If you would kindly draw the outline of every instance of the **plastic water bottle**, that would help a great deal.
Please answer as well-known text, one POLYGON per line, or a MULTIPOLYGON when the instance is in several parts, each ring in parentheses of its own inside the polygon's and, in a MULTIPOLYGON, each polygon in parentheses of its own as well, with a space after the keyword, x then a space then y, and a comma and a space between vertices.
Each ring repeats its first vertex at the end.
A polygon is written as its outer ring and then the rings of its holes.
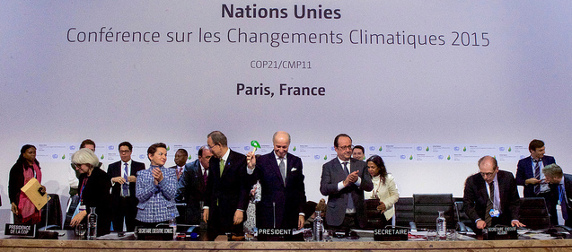
POLYGON ((317 211, 315 212, 316 216, 314 220, 313 227, 313 240, 316 241, 323 241, 323 233, 324 231, 323 220, 321 216, 321 211, 317 211))
POLYGON ((173 240, 175 240, 177 235, 176 230, 177 230, 177 226, 175 214, 173 212, 171 215, 171 219, 169 221, 169 227, 172 227, 173 229, 173 240))
POLYGON ((88 216, 87 240, 95 240, 97 235, 97 219, 98 217, 95 211, 96 207, 90 207, 90 213, 88 216))
POLYGON ((446 231, 447 233, 446 224, 446 220, 444 216, 444 211, 438 211, 439 215, 437 219, 436 220, 436 227, 437 235, 440 240, 446 240, 446 231))

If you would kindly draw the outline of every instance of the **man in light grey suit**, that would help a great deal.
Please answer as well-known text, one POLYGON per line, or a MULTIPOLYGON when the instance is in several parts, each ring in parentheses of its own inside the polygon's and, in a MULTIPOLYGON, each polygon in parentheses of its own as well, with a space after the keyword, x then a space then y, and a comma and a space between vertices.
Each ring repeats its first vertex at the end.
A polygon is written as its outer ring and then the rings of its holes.
POLYGON ((326 223, 331 227, 335 229, 342 229, 347 231, 351 228, 364 228, 367 222, 364 210, 364 191, 371 191, 373 187, 372 181, 365 162, 351 158, 352 152, 352 141, 349 135, 345 134, 338 134, 334 141, 334 146, 337 153, 337 157, 323 165, 321 179, 320 190, 323 195, 328 197, 326 216, 326 223))

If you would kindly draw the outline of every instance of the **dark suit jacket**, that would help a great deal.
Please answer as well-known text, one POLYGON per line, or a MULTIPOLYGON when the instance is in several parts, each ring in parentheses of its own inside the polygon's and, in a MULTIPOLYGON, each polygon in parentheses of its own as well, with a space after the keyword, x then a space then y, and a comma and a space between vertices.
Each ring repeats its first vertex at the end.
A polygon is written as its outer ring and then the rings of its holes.
MULTIPOLYGON (((248 204, 248 185, 246 169, 246 159, 245 155, 230 150, 230 154, 225 162, 225 167, 221 178, 219 166, 220 158, 211 157, 209 164, 209 173, 205 197, 205 206, 209 207, 209 219, 208 221, 209 229, 213 229, 218 232, 229 232, 233 231, 233 220, 235 211, 238 209, 244 210, 244 216, 246 219, 246 211, 248 204)), ((242 230, 242 225, 239 225, 241 232, 242 230)))
MULTIPOLYGON (((122 161, 118 161, 113 163, 109 165, 107 172, 110 178, 121 176, 121 171, 124 167, 122 161)), ((145 166, 143 163, 132 160, 131 159, 130 175, 136 176, 137 172, 141 170, 145 170, 145 166)), ((119 200, 121 196, 122 185, 116 182, 112 187, 112 193, 113 201, 119 200)), ((135 208, 138 202, 136 196, 136 182, 129 182, 129 188, 130 198, 134 199, 136 203, 135 208)))
POLYGON ((301 159, 294 155, 287 153, 286 158, 287 167, 286 186, 283 181, 274 151, 262 156, 256 160, 256 167, 250 177, 251 185, 255 184, 258 179, 260 181, 261 189, 261 201, 257 203, 256 212, 257 228, 298 228, 298 223, 299 213, 303 213, 306 200, 304 185, 303 165, 301 159))
POLYGON ((339 191, 338 190, 338 183, 346 179, 347 176, 338 158, 336 158, 323 165, 320 186, 320 190, 323 195, 328 197, 326 216, 326 224, 334 226, 340 226, 344 219, 349 194, 351 194, 354 204, 358 221, 361 228, 365 227, 367 221, 366 218, 364 208, 364 191, 371 191, 373 188, 373 184, 365 162, 351 158, 350 161, 350 173, 357 170, 361 179, 361 183, 359 187, 354 184, 348 186, 339 191))
MULTIPOLYGON (((563 174, 564 184, 566 195, 567 212, 569 216, 572 215, 572 175, 570 174, 563 174)), ((551 191, 550 196, 552 196, 547 199, 547 206, 551 205, 555 207, 555 209, 558 204, 559 198, 559 191, 558 187, 561 185, 557 184, 551 184, 551 191)), ((567 221, 566 219, 565 221, 565 225, 571 227, 572 227, 572 219, 570 216, 567 221)), ((553 225, 557 225, 557 222, 554 222, 553 225)))
MULTIPOLYGON (((97 236, 101 236, 110 232, 111 218, 111 201, 109 191, 111 186, 110 177, 105 172, 98 168, 94 168, 90 177, 89 176, 81 194, 88 214, 90 213, 90 207, 96 207, 95 211, 98 217, 97 222, 97 236)), ((79 188, 81 191, 81 182, 87 177, 86 173, 80 175, 79 180, 79 188)), ((87 216, 82 221, 87 223, 87 216)))
MULTIPOLYGON (((500 215, 493 224, 500 224, 510 226, 512 220, 518 220, 519 216, 520 198, 516 187, 516 183, 512 173, 507 171, 499 170, 497 174, 498 185, 500 194, 500 215)), ((463 201, 464 201, 465 212, 470 219, 474 222, 479 218, 485 221, 486 206, 489 199, 488 193, 486 188, 485 181, 481 175, 478 173, 467 178, 465 184, 463 201)))
MULTIPOLYGON (((525 180, 530 178, 534 178, 534 171, 532 165, 532 159, 530 156, 520 160, 517 165, 516 180, 517 185, 525 186, 523 191, 524 197, 538 197, 534 192, 534 185, 525 185, 525 180)), ((555 163, 554 157, 545 155, 542 160, 544 166, 555 163)))
MULTIPOLYGON (((138 201, 136 197, 136 182, 129 182, 129 191, 130 195, 129 200, 129 206, 131 210, 125 212, 130 213, 127 217, 135 219, 136 215, 138 201)), ((111 191, 112 199, 112 209, 114 213, 116 211, 116 207, 120 207, 122 185, 116 182, 112 187, 112 193, 111 191)), ((121 176, 121 171, 124 167, 122 161, 118 161, 113 163, 109 165, 107 173, 110 179, 114 177, 121 176)), ((131 159, 130 175, 136 176, 137 172, 141 170, 145 170, 145 166, 143 163, 132 160, 131 159)))
POLYGON ((187 203, 186 213, 180 213, 181 215, 185 215, 186 223, 196 225, 200 224, 202 210, 200 202, 205 200, 205 195, 206 188, 199 160, 196 160, 186 164, 182 174, 178 182, 178 188, 177 195, 175 199, 178 203, 187 203))

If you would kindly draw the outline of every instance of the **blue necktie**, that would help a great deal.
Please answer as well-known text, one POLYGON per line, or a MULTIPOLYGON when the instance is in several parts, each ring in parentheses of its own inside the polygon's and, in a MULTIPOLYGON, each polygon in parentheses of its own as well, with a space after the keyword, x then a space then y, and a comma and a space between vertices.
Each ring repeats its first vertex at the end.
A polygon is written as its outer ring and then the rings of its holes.
POLYGON ((128 197, 129 195, 129 186, 127 182, 128 180, 128 165, 125 161, 124 166, 124 174, 123 178, 124 178, 126 182, 122 185, 123 195, 124 197, 128 197))
POLYGON ((561 185, 557 188, 559 188, 559 197, 561 206, 562 214, 563 219, 566 220, 568 219, 567 210, 567 202, 564 185, 561 185))
MULTIPOLYGON (((539 164, 540 160, 535 160, 536 165, 535 166, 534 170, 535 174, 535 178, 539 180, 540 180, 540 166, 539 164)), ((536 184, 534 187, 534 192, 537 196, 540 192, 540 188, 541 190, 540 184, 536 184)))
MULTIPOLYGON (((348 201, 346 209, 355 209, 354 203, 353 200, 351 191, 348 195, 348 201)), ((349 175, 349 171, 347 166, 348 162, 343 162, 344 170, 346 174, 346 176, 349 175)))

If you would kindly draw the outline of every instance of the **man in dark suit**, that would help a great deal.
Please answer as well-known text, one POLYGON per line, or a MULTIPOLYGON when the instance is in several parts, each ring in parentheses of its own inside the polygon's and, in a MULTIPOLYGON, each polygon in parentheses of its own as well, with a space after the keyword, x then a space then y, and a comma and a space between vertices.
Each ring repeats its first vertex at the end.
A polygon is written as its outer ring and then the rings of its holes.
POLYGON ((291 141, 290 135, 286 132, 280 131, 273 134, 273 143, 274 151, 262 156, 257 159, 253 151, 247 154, 248 169, 246 173, 250 174, 250 184, 252 185, 259 181, 261 186, 261 201, 257 203, 256 212, 256 222, 258 228, 270 228, 301 229, 304 224, 304 208, 306 201, 304 182, 303 167, 301 159, 293 154, 288 153, 289 145, 291 141))
POLYGON ((209 161, 212 155, 210 149, 205 146, 199 147, 198 155, 198 159, 190 163, 187 163, 184 168, 183 173, 178 183, 178 190, 176 200, 179 203, 187 203, 186 211, 180 213, 184 218, 184 223, 194 225, 199 225, 200 223, 202 212, 202 207, 204 203, 206 187, 209 165, 209 161))
POLYGON ((480 232, 483 228, 493 226, 499 224, 521 227, 526 226, 518 221, 519 216, 520 198, 516 186, 515 180, 512 173, 507 171, 499 170, 496 159, 490 156, 485 156, 478 160, 479 172, 467 178, 465 184, 463 200, 466 214, 474 223, 475 231, 480 232))
POLYGON ((110 178, 111 176, 112 190, 112 219, 114 232, 123 232, 123 225, 125 220, 126 231, 129 232, 134 231, 136 224, 136 219, 138 200, 136 197, 136 175, 138 171, 146 169, 144 164, 131 159, 132 149, 132 145, 128 142, 123 142, 119 144, 119 152, 121 160, 110 164, 107 172, 110 178))
POLYGON ((543 141, 535 139, 530 142, 529 147, 530 156, 520 160, 517 165, 516 180, 517 185, 524 186, 524 190, 523 191, 524 197, 543 197, 547 203, 547 207, 551 216, 551 221, 555 226, 557 222, 556 210, 556 206, 551 204, 550 198, 551 194, 549 185, 546 183, 544 175, 541 171, 544 166, 555 163, 554 157, 545 155, 545 145, 543 141))
POLYGON ((246 170, 246 157, 242 154, 233 151, 228 148, 226 135, 219 131, 212 131, 207 138, 207 144, 213 155, 209 163, 209 172, 205 198, 205 204, 203 214, 203 220, 208 223, 207 233, 209 240, 214 240, 216 236, 227 233, 231 233, 239 235, 243 235, 243 223, 245 213, 248 203, 248 184, 246 170))
POLYGON ((372 181, 365 162, 351 158, 352 152, 352 141, 348 134, 338 134, 334 140, 334 145, 337 157, 323 165, 320 186, 320 190, 323 195, 328 197, 326 217, 326 223, 333 228, 338 229, 342 229, 347 231, 351 228, 364 228, 367 222, 364 209, 364 191, 371 191, 373 187, 372 181))
POLYGON ((176 165, 169 168, 175 169, 177 181, 179 181, 181 176, 183 175, 184 169, 189 156, 187 151, 186 150, 181 148, 176 151, 174 159, 175 164, 176 165))
MULTIPOLYGON (((569 227, 572 227, 572 218, 569 217, 569 214, 572 214, 572 199, 569 197, 572 197, 572 174, 564 174, 560 166, 556 164, 551 164, 544 167, 542 171, 546 177, 546 181, 551 184, 552 190, 551 204, 555 206, 560 205, 561 209, 562 217, 565 221, 563 224, 569 227)), ((560 223, 556 222, 552 224, 556 225, 560 223)))

